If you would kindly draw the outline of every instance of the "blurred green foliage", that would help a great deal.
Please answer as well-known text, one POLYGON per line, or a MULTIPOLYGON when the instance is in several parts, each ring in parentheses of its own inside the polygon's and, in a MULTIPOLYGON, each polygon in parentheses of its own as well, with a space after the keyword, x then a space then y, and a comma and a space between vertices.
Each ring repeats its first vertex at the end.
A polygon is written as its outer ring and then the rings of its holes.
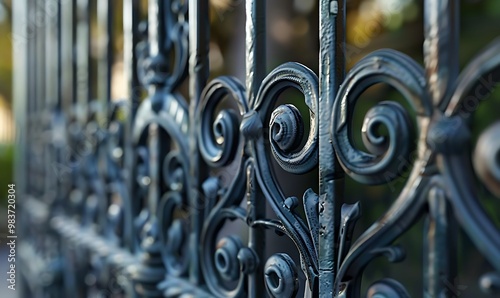
POLYGON ((7 193, 8 189, 7 184, 12 183, 13 181, 13 172, 14 148, 13 144, 7 144, 1 145, 0 143, 0 199, 0 205, 5 207, 7 199, 7 193))
MULTIPOLYGON (((12 54, 13 50, 11 30, 12 15, 11 14, 11 0, 7 1, 2 1, 0 4, 0 101, 6 101, 4 102, 0 102, 0 107, 12 107, 12 54)), ((0 143, 0 206, 5 206, 7 201, 7 184, 13 182, 13 168, 14 148, 13 144, 4 144, 0 143)))
POLYGON ((13 51, 11 29, 12 17, 10 9, 11 7, 11 1, 2 1, 3 3, 0 7, 0 94, 8 101, 6 102, 11 102, 12 96, 12 53, 13 51))

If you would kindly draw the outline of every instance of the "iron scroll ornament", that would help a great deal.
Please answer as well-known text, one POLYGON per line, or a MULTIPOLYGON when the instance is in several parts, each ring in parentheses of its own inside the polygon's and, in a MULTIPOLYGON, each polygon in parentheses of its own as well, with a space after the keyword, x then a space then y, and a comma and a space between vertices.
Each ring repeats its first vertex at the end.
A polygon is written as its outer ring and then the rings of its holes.
MULTIPOLYGON (((391 263, 404 259, 404 252, 401 247, 392 245, 394 241, 415 223, 425 212, 426 205, 432 211, 432 202, 441 201, 449 202, 463 228, 476 245, 497 271, 483 276, 480 284, 487 293, 499 288, 500 233, 479 203, 475 193, 468 147, 470 136, 466 121, 470 114, 462 111, 464 97, 478 84, 479 78, 498 71, 500 63, 499 57, 500 43, 496 40, 464 70, 456 85, 456 91, 448 98, 443 98, 445 109, 434 106, 427 91, 423 69, 406 56, 393 50, 380 50, 369 55, 356 64, 348 74, 341 87, 334 105, 331 134, 338 159, 345 172, 358 182, 369 184, 387 183, 396 178, 398 172, 395 158, 401 157, 408 161, 409 150, 405 145, 411 143, 407 116, 396 102, 382 102, 370 110, 365 117, 362 130, 363 142, 370 153, 360 151, 353 146, 348 119, 352 118, 355 103, 361 93, 373 84, 383 82, 393 86, 402 93, 415 111, 418 132, 417 157, 404 187, 391 208, 350 246, 341 248, 348 253, 339 253, 337 261, 339 265, 335 288, 337 297, 360 297, 362 273, 367 264, 378 256, 385 255, 391 263), (385 124, 389 132, 387 137, 376 135, 374 127, 385 124)), ((474 163, 477 174, 490 191, 498 196, 499 174, 500 165, 495 158, 500 150, 498 139, 498 123, 494 125, 479 138, 474 163)), ((393 279, 384 279, 372 285, 368 290, 367 296, 383 295, 387 297, 409 297, 403 285, 393 279)), ((346 237, 342 232, 340 238, 346 237)))
POLYGON ((132 281, 141 286, 133 290, 135 295, 159 295, 163 290, 156 286, 166 275, 175 277, 185 274, 188 269, 187 254, 185 248, 188 243, 178 236, 188 229, 186 220, 174 218, 173 214, 177 211, 183 212, 187 204, 186 185, 189 170, 188 145, 187 140, 189 120, 186 100, 176 90, 187 74, 187 61, 188 51, 186 13, 188 4, 180 1, 149 1, 148 41, 139 43, 136 49, 140 57, 138 62, 142 61, 137 73, 139 81, 148 89, 148 98, 141 103, 135 115, 132 131, 132 145, 134 149, 132 191, 134 198, 133 211, 134 237, 131 251, 142 256, 141 261, 131 264, 126 270, 132 281), (167 57, 172 54, 175 58, 172 68, 167 57))
MULTIPOLYGON (((204 195, 211 201, 209 205, 213 207, 205 221, 201 241, 201 267, 207 279, 207 286, 215 296, 226 297, 244 297, 247 285, 245 276, 256 270, 256 263, 265 261, 250 248, 244 245, 237 235, 229 235, 216 242, 216 235, 226 220, 240 220, 247 223, 250 228, 266 228, 276 230, 292 239, 300 253, 302 269, 308 280, 307 292, 312 293, 317 277, 317 240, 314 231, 318 231, 317 216, 317 196, 309 190, 304 196, 304 202, 307 218, 307 224, 293 211, 297 206, 296 198, 286 198, 272 173, 263 138, 268 135, 272 154, 282 168, 292 173, 301 173, 312 169, 317 164, 317 117, 318 85, 316 75, 305 66, 295 63, 287 63, 276 68, 264 79, 253 106, 248 107, 244 88, 236 79, 229 77, 220 77, 208 84, 202 95, 202 101, 198 109, 198 136, 201 155, 207 164, 213 168, 220 168, 234 162, 237 156, 241 158, 235 174, 229 183, 227 188, 221 189, 217 177, 210 177, 203 183, 204 195), (283 105, 273 109, 278 96, 287 88, 295 88, 304 94, 306 103, 310 111, 311 128, 304 146, 299 148, 302 135, 296 133, 303 129, 302 119, 294 105, 283 105), (242 199, 249 196, 256 200, 267 199, 279 221, 252 217, 251 202, 248 211, 239 207, 242 199), (238 111, 223 110, 214 116, 217 106, 228 93, 237 102, 238 111), (255 186, 265 194, 263 198, 255 198, 255 186), (233 131, 237 125, 238 113, 242 118, 239 131, 233 131), (236 281, 236 286, 231 289, 225 285, 231 281, 236 281), (241 147, 239 139, 243 137, 245 146, 241 147), (264 127, 263 123, 269 123, 268 129, 264 127)), ((298 285, 296 266, 292 259, 286 254, 276 254, 267 259, 264 266, 266 288, 271 297, 293 297, 297 293, 298 285)))
MULTIPOLYGON (((317 206, 317 196, 310 191, 306 191, 303 202, 305 211, 312 211, 306 216, 307 222, 306 224, 294 210, 299 204, 292 198, 286 198, 273 175, 268 156, 265 151, 263 138, 265 134, 259 134, 254 131, 263 123, 269 123, 268 136, 273 155, 283 169, 289 172, 297 174, 309 171, 317 165, 318 127, 318 106, 319 96, 317 76, 308 68, 298 63, 285 63, 270 73, 263 81, 256 98, 253 108, 257 114, 249 116, 246 120, 253 124, 253 128, 242 125, 253 138, 250 139, 250 145, 256 165, 256 176, 263 193, 274 211, 283 224, 285 233, 293 240, 301 255, 301 267, 307 279, 308 290, 312 292, 315 286, 318 272, 317 261, 318 235, 310 232, 318 231, 318 223, 317 208, 307 208, 311 205, 317 206), (282 105, 277 110, 271 111, 280 94, 288 87, 296 88, 303 94, 310 113, 310 128, 306 143, 302 148, 286 147, 287 143, 300 144, 296 141, 290 142, 290 138, 297 137, 296 133, 289 131, 283 139, 280 134, 284 134, 290 128, 301 124, 301 119, 293 111, 294 118, 280 110, 282 105), (250 120, 254 117, 258 119, 250 120)), ((287 106, 284 111, 293 109, 287 106)))

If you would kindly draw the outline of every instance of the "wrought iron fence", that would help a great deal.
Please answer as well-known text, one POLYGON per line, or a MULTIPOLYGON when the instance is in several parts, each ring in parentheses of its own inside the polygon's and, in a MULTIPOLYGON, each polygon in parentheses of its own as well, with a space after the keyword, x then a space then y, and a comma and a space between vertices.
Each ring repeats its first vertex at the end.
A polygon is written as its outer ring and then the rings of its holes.
MULTIPOLYGON (((481 134, 473 151, 468 119, 481 99, 494 88, 500 65, 500 40, 495 40, 462 71, 458 74, 458 1, 424 0, 424 67, 400 52, 383 48, 366 56, 344 75, 345 1, 320 0, 320 68, 318 76, 306 66, 289 61, 266 74, 266 10, 264 0, 246 0, 246 82, 225 75, 208 82, 208 46, 210 34, 208 0, 149 0, 147 26, 140 23, 138 0, 123 0, 124 62, 129 97, 121 101, 111 101, 111 82, 113 1, 74 0, 27 0, 14 2, 16 28, 25 35, 13 41, 16 52, 16 118, 20 126, 16 185, 21 196, 18 230, 23 239, 18 246, 22 277, 22 297, 260 297, 360 297, 363 269, 374 259, 383 255, 392 263, 404 258, 404 249, 393 243, 421 218, 426 222, 424 231, 423 292, 425 297, 454 296, 448 286, 456 276, 456 245, 457 225, 463 229, 495 270, 478 278, 484 290, 492 293, 500 287, 500 232, 477 199, 476 184, 484 185, 493 195, 500 196, 500 126, 497 122, 481 134), (344 175, 366 185, 390 183, 401 174, 400 159, 409 160, 413 156, 412 167, 402 190, 385 214, 355 240, 352 233, 361 211, 360 204, 344 204, 344 175), (362 138, 366 151, 355 144, 351 133, 353 112, 361 93, 380 81, 394 87, 406 98, 411 113, 396 102, 381 102, 372 107, 363 120, 362 138), (286 172, 299 175, 312 171, 319 172, 319 192, 308 189, 301 198, 286 196, 270 163, 275 162, 286 172), (291 240, 300 257, 296 259, 285 253, 265 254, 265 235, 270 231, 291 240), (91 9, 96 9, 100 44, 96 75, 91 74, 91 9), (279 95, 290 87, 302 92, 308 115, 303 115, 293 104, 276 105, 279 95), (246 229, 219 236, 220 230, 230 221, 240 221, 246 229), (178 92, 181 82, 189 81, 189 101, 178 92), (29 22, 38 22, 40 13, 51 14, 42 25, 30 27, 29 22), (379 135, 378 126, 386 126, 387 136, 379 135), (232 107, 221 106, 222 101, 234 101, 232 107), (298 275, 306 277, 301 288, 298 275), (148 96, 141 100, 143 89, 148 96)), ((368 297, 409 297, 403 285, 394 279, 385 278, 369 286, 368 297)))

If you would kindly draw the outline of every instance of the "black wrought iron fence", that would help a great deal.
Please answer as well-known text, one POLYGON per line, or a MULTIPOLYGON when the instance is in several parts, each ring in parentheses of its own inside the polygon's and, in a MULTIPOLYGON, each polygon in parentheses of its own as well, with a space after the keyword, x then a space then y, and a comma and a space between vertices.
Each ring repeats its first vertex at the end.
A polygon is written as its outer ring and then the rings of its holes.
MULTIPOLYGON (((458 1, 424 0, 424 67, 399 51, 384 49, 370 53, 345 74, 345 1, 319 0, 320 73, 316 74, 305 65, 288 61, 266 74, 266 3, 262 0, 246 0, 245 32, 246 82, 224 75, 208 82, 210 29, 208 0, 149 0, 147 22, 140 23, 139 0, 123 0, 123 11, 116 11, 114 0, 21 0, 13 2, 16 25, 25 38, 14 40, 16 52, 16 118, 21 125, 17 164, 18 227, 8 233, 21 236, 18 246, 22 297, 300 297, 360 297, 363 269, 376 257, 385 256, 390 263, 404 259, 404 248, 393 243, 420 219, 424 218, 423 296, 428 297, 454 296, 456 269, 456 237, 460 226, 494 269, 477 278, 485 292, 495 293, 500 287, 500 231, 479 202, 476 187, 483 184, 493 195, 500 197, 500 128, 498 121, 482 133, 475 144, 471 141, 469 117, 500 79, 500 40, 495 40, 459 74, 457 58, 458 44, 458 1), (360 204, 345 204, 343 187, 345 174, 364 186, 390 183, 402 174, 401 160, 411 160, 412 168, 402 190, 384 215, 355 240, 352 233, 362 210, 360 204), (362 91, 382 81, 402 93, 412 112, 396 102, 386 101, 375 104, 365 116, 361 133, 364 149, 352 140, 352 113, 362 91), (124 67, 128 97, 120 101, 111 99, 111 70, 113 58, 113 15, 123 17, 124 67), (286 196, 271 162, 290 174, 301 175, 311 171, 319 172, 318 193, 309 188, 301 198, 286 196), (266 233, 290 239, 300 258, 293 258, 285 252, 266 255, 266 233), (305 116, 293 103, 277 105, 278 96, 291 87, 301 92, 309 113, 305 116), (235 220, 245 227, 245 231, 218 232, 235 220), (179 86, 189 81, 189 100, 180 95, 179 86), (40 14, 51 14, 41 25, 29 26, 41 21, 40 14), (378 127, 384 126, 388 133, 381 136, 378 127), (94 10, 97 28, 91 27, 94 10), (94 62, 89 54, 98 51, 94 62)), ((407 289, 395 279, 385 278, 370 285, 366 293, 367 297, 408 297, 407 289)))

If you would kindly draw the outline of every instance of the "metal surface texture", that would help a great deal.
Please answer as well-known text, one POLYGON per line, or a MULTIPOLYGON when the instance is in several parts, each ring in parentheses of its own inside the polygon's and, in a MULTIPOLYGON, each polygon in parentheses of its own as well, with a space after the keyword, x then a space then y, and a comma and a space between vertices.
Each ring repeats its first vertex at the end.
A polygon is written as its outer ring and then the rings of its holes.
MULTIPOLYGON (((53 12, 55 17, 35 31, 16 53, 16 116, 24 133, 19 138, 16 177, 23 197, 19 222, 23 240, 19 247, 22 276, 22 297, 409 297, 406 287, 396 279, 384 278, 362 290, 363 271, 373 260, 382 256, 394 263, 406 258, 404 249, 394 243, 419 221, 423 219, 423 297, 453 297, 445 281, 454 281, 457 273, 457 232, 461 228, 494 270, 477 278, 484 292, 497 296, 500 290, 500 230, 478 199, 478 185, 482 185, 493 195, 500 198, 500 119, 481 133, 476 142, 471 136, 469 100, 471 93, 479 103, 491 90, 478 91, 487 77, 500 76, 500 39, 496 39, 459 74, 458 59, 459 3, 445 0, 424 0, 424 66, 395 49, 380 49, 364 57, 345 73, 345 0, 319 0, 319 74, 296 62, 287 62, 266 73, 266 3, 262 0, 246 0, 245 49, 246 80, 242 82, 232 76, 221 76, 209 81, 209 53, 210 31, 208 0, 148 0, 147 19, 140 23, 139 0, 123 0, 123 11, 117 13, 114 0, 16 1, 14 15, 20 19, 32 18, 42 10, 53 12), (404 185, 383 215, 358 237, 352 237, 356 222, 361 216, 363 202, 346 204, 344 186, 347 175, 360 185, 388 184, 401 176, 401 160, 411 160, 412 166, 404 185), (377 83, 389 84, 405 98, 407 106, 394 101, 377 102, 365 115, 361 132, 363 147, 353 139, 354 108, 364 91, 377 83), (122 100, 112 99, 113 24, 118 13, 123 16, 124 80, 128 96, 122 100), (273 163, 288 174, 301 175, 315 170, 319 175, 315 185, 307 185, 302 198, 286 196, 273 163), (266 248, 268 235, 290 239, 299 258, 280 251, 269 254, 266 248), (279 96, 291 88, 301 93, 308 112, 302 113, 293 103, 279 104, 279 96), (224 227, 236 222, 244 227, 220 234, 224 227), (187 82, 190 98, 184 98, 179 87, 187 82), (387 136, 378 135, 380 125, 387 129, 387 136), (90 51, 99 51, 92 62, 90 51), (94 14, 96 27, 90 26, 94 14)), ((15 24, 20 33, 24 24, 15 24)))

